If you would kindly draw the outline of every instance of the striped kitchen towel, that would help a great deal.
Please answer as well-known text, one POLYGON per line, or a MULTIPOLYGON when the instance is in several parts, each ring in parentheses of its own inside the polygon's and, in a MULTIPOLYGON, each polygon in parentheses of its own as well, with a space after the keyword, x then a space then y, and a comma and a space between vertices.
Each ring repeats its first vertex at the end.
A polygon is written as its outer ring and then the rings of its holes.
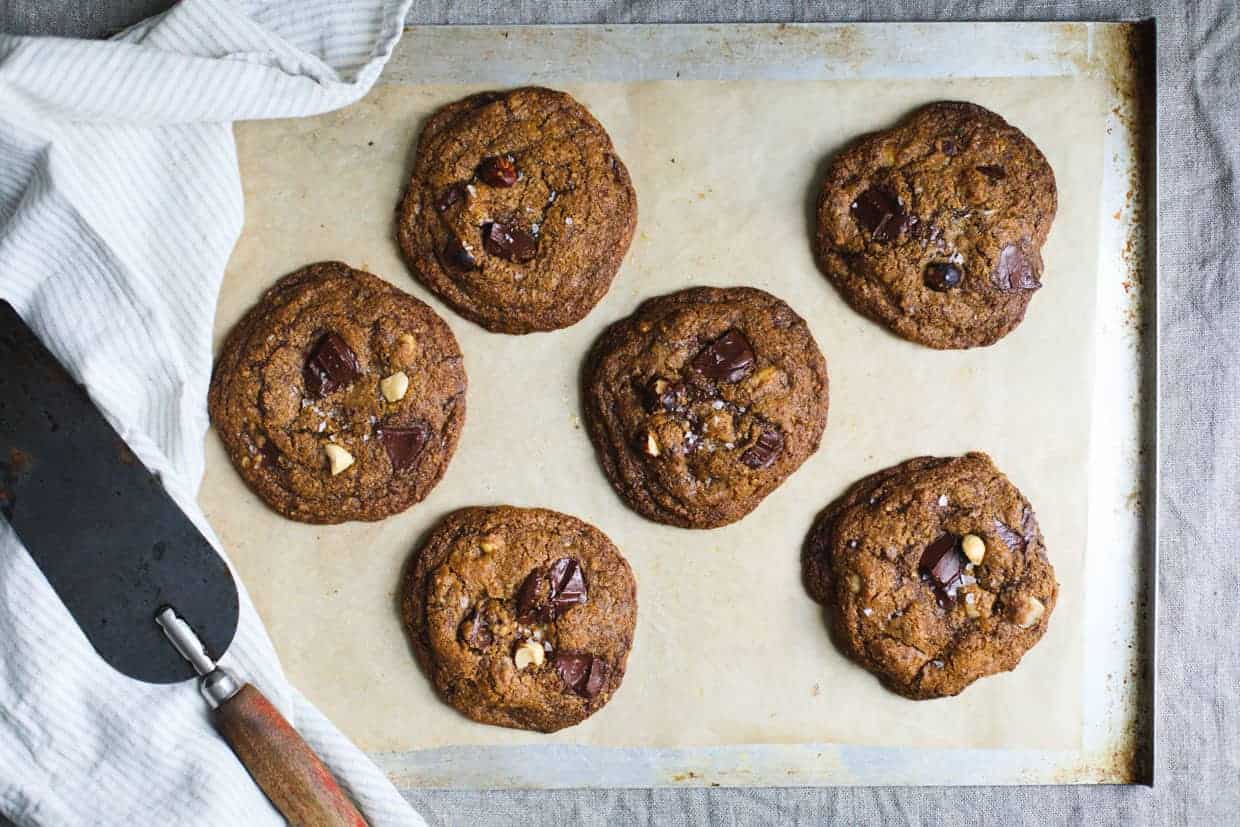
MULTIPOLYGON (((400 35, 409 0, 187 0, 104 43, 0 35, 0 291, 86 387, 117 429, 206 535, 217 543, 194 500, 201 479, 214 306, 224 268, 242 225, 242 194, 230 122, 240 119, 301 116, 337 108, 360 98, 373 84, 400 35)), ((282 821, 210 725, 205 705, 192 681, 172 686, 145 685, 114 672, 99 659, 5 521, 0 520, 0 810, 18 825, 267 825, 282 821)), ((242 586, 240 627, 223 664, 261 687, 339 777, 374 825, 422 824, 384 775, 288 683, 254 607, 242 586)))

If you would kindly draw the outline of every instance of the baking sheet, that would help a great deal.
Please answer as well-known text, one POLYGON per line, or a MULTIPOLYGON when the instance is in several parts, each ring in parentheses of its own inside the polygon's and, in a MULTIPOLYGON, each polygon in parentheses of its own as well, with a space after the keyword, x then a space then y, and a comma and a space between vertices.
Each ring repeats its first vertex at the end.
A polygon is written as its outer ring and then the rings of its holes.
MULTIPOLYGON (((1104 152, 1113 87, 1105 74, 1080 70, 1001 78, 794 80, 777 76, 568 84, 545 62, 535 75, 486 82, 555 82, 585 102, 606 125, 634 177, 641 212, 637 239, 611 292, 586 320, 564 332, 516 338, 488 334, 443 309, 409 278, 391 238, 392 215, 420 122, 433 108, 472 90, 458 85, 384 84, 354 107, 316 119, 241 125, 237 140, 246 189, 247 227, 228 270, 216 324, 221 336, 276 276, 320 258, 341 258, 385 277, 437 306, 461 341, 471 382, 470 411, 460 449, 440 487, 421 506, 379 525, 302 527, 271 514, 241 485, 212 438, 202 502, 259 606, 293 681, 365 749, 377 753, 406 784, 528 784, 531 743, 641 748, 588 752, 622 759, 596 783, 619 783, 644 758, 671 765, 688 761, 666 751, 776 744, 1081 752, 1087 695, 1081 665, 1087 625, 1084 614, 1094 347, 1103 189, 1104 152), (754 284, 784 297, 806 317, 827 356, 832 375, 832 412, 822 450, 744 522, 715 532, 688 532, 646 523, 619 504, 599 472, 578 419, 576 378, 582 356, 600 329, 647 297, 692 284, 754 284), (894 696, 840 656, 824 635, 820 613, 799 586, 799 544, 815 512, 856 477, 919 453, 957 453, 985 448, 1035 503, 1063 590, 1049 633, 1016 672, 979 682, 959 698, 917 703, 894 696), (901 341, 850 312, 814 269, 807 242, 808 210, 824 159, 855 134, 889 124, 914 105, 941 98, 968 98, 1000 111, 1039 143, 1058 175, 1061 209, 1045 251, 1047 278, 1024 325, 992 349, 939 354, 901 341), (547 506, 574 513, 600 526, 624 549, 639 579, 639 628, 624 687, 605 710, 576 728, 549 737, 474 725, 437 701, 412 661, 395 615, 394 591, 401 566, 423 532, 452 507, 492 502, 547 506), (457 772, 462 745, 493 745, 482 777, 457 772)), ((586 27, 558 31, 561 42, 613 42, 616 34, 586 27)), ((394 59, 389 79, 427 77, 408 66, 418 53, 405 49, 394 59)), ((773 27, 727 27, 770 40, 790 35, 773 27)), ((528 36, 531 56, 548 30, 514 30, 504 41, 528 36)), ((821 27, 822 44, 856 43, 834 27, 821 27)), ((767 766, 750 774, 749 783, 773 783, 767 766)), ((534 783, 575 783, 546 771, 534 783)), ((709 782, 690 769, 668 779, 709 782)), ((523 50, 519 43, 503 47, 504 61, 523 50)), ((423 46, 451 47, 447 33, 423 46)))

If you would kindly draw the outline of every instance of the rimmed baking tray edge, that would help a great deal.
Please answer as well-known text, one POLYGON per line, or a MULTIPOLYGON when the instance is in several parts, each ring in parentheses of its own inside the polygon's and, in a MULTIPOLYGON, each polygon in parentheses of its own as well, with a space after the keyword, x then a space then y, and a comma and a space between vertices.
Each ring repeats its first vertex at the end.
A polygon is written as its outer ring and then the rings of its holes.
POLYGON ((1104 502, 1114 509, 1092 508, 1087 573, 1092 589, 1086 604, 1085 730, 1081 750, 911 749, 834 744, 760 745, 663 749, 552 745, 442 748, 370 755, 401 788, 511 788, 1062 784, 1154 784, 1155 734, 1159 456, 1157 157, 1156 19, 1139 21, 1048 23, 917 23, 573 25, 537 27, 409 27, 379 83, 556 83, 556 68, 536 56, 571 43, 575 54, 592 62, 591 80, 660 79, 873 78, 1029 75, 1100 71, 1112 82, 1102 208, 1104 219, 1099 264, 1099 333, 1092 449, 1091 502, 1104 502), (885 46, 918 44, 892 61, 885 46), (954 47, 964 36, 972 46, 967 56, 954 47), (1115 275, 1121 276, 1123 297, 1115 297, 1115 275), (486 49, 502 37, 504 50, 486 49))

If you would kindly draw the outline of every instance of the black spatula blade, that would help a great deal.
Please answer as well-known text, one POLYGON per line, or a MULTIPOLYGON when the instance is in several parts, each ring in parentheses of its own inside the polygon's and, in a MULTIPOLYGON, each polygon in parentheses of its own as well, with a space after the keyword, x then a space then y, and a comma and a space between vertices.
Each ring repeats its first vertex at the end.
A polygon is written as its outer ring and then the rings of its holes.
POLYGON ((238 616, 238 592, 225 563, 103 417, 85 392, 44 347, 7 302, 0 302, 0 509, 97 652, 110 665, 130 677, 153 683, 171 683, 194 677, 194 672, 164 637, 154 618, 160 606, 171 605, 191 624, 215 659, 222 655, 234 637, 238 616))

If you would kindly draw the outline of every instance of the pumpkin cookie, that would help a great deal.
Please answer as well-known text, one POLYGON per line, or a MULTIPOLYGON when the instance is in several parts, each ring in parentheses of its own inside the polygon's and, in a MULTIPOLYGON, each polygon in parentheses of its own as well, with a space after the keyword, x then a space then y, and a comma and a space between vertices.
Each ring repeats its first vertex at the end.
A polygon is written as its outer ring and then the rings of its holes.
POLYGON ((606 536, 581 520, 551 510, 502 507, 462 509, 448 516, 435 529, 406 570, 401 600, 402 617, 417 660, 444 701, 475 721, 548 733, 576 724, 603 708, 622 683, 636 622, 636 585, 629 565, 606 536))
POLYGON ((826 363, 804 320, 781 300, 759 289, 743 288, 695 288, 645 301, 632 316, 608 327, 589 355, 583 379, 587 426, 604 471, 618 494, 636 511, 655 521, 690 528, 711 528, 731 523, 745 516, 817 450, 826 423, 828 382, 826 363))
POLYGON ((846 654, 904 697, 923 699, 956 695, 978 678, 1013 669, 1045 633, 1059 591, 1031 505, 983 453, 970 453, 958 458, 919 457, 860 480, 819 516, 808 537, 803 556, 804 581, 812 596, 827 607, 835 638, 846 654))
POLYGON ((1054 175, 1042 153, 1031 140, 997 114, 971 103, 941 102, 921 107, 892 129, 864 136, 835 156, 825 176, 817 206, 816 256, 820 267, 853 309, 883 324, 903 338, 942 350, 991 345, 1019 325, 1044 274, 1040 250, 1048 235, 1058 205, 1054 175))
POLYGON ((511 91, 480 93, 442 108, 432 117, 419 138, 413 175, 399 210, 397 236, 409 264, 420 281, 460 314, 494 332, 521 333, 559 329, 579 321, 605 295, 631 242, 636 223, 636 197, 628 173, 602 126, 569 94, 529 86, 511 91))
POLYGON ((461 352, 450 329, 430 307, 377 277, 334 261, 306 267, 278 281, 232 330, 216 363, 209 394, 209 416, 233 463, 247 484, 271 507, 287 517, 307 523, 337 523, 349 520, 381 520, 422 500, 443 475, 455 449, 464 420, 466 380, 461 352))

